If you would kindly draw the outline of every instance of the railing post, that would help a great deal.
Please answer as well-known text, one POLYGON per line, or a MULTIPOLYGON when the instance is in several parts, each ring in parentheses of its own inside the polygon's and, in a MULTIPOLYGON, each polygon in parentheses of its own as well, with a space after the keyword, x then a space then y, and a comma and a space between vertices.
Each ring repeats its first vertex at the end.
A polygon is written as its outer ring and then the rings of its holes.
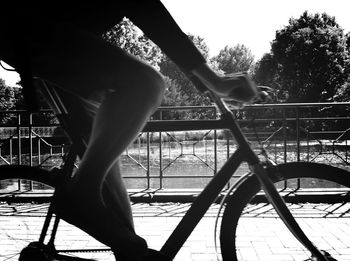
POLYGON ((147 182, 147 189, 150 189, 150 135, 148 131, 146 134, 146 140, 147 156, 147 170, 146 174, 147 182))
POLYGON ((38 139, 37 147, 38 149, 38 165, 42 164, 41 163, 41 141, 39 137, 38 139))
POLYGON ((214 176, 217 172, 217 130, 214 130, 214 176))
POLYGON ((17 133, 18 141, 17 148, 18 146, 17 157, 18 157, 17 161, 18 165, 21 165, 21 127, 20 129, 21 121, 21 114, 19 113, 16 115, 18 116, 17 119, 17 133))
MULTIPOLYGON (((297 162, 300 162, 300 115, 299 106, 297 106, 296 109, 296 129, 297 151, 297 162)), ((297 181, 297 189, 301 188, 300 187, 301 181, 299 178, 297 181)))
POLYGON ((284 163, 287 163, 287 123, 286 108, 282 108, 283 116, 283 133, 284 149, 284 163))
MULTIPOLYGON (((30 113, 29 116, 29 131, 28 135, 29 141, 29 165, 32 166, 33 164, 33 155, 32 132, 32 123, 33 125, 32 118, 32 113, 30 113)), ((33 188, 33 181, 29 181, 29 190, 32 190, 33 188)))
MULTIPOLYGON (((17 150, 18 148, 17 155, 17 164, 20 165, 21 165, 21 132, 20 134, 21 127, 20 129, 21 121, 21 115, 19 112, 17 115, 17 135, 18 139, 17 150)), ((21 191, 21 180, 19 179, 17 183, 18 183, 18 190, 21 191)))
POLYGON ((296 133, 297 149, 297 160, 299 163, 300 159, 300 119, 299 110, 299 106, 297 106, 296 109, 296 133))
POLYGON ((29 165, 32 166, 33 166, 33 150, 32 133, 32 123, 33 125, 32 118, 32 113, 30 113, 29 116, 29 134, 28 132, 29 136, 29 165))
MULTIPOLYGON (((286 108, 282 108, 283 126, 283 133, 284 155, 284 163, 287 163, 287 158, 288 160, 287 153, 287 117, 286 108)), ((284 182, 284 188, 285 190, 288 186, 288 182, 286 179, 284 182)))
POLYGON ((9 146, 10 159, 10 163, 12 166, 13 162, 13 140, 11 136, 9 143, 10 143, 9 146))
POLYGON ((162 157, 162 132, 159 132, 159 166, 160 170, 159 177, 159 188, 162 189, 163 187, 163 174, 162 157))

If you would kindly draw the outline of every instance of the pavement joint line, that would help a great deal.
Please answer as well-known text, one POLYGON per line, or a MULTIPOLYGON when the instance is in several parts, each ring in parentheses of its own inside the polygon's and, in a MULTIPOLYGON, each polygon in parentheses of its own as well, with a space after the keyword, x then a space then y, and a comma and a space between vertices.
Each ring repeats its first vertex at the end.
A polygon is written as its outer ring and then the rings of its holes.
MULTIPOLYGON (((272 213, 268 212, 259 213, 264 206, 255 205, 243 218, 239 233, 240 239, 239 243, 240 249, 238 254, 247 260, 286 260, 297 261, 306 259, 307 255, 298 242, 284 231, 282 222, 272 213), (259 227, 261 234, 255 234, 259 227), (275 228, 268 227, 273 224, 275 228), (273 258, 268 255, 273 254, 273 258)), ((133 203, 133 207, 136 230, 140 235, 146 239, 150 247, 159 249, 189 207, 190 203, 183 204, 179 203, 133 203)), ((350 204, 332 205, 325 205, 315 208, 311 203, 302 208, 297 205, 288 205, 297 212, 298 218, 306 229, 311 225, 315 225, 319 227, 318 231, 313 231, 316 240, 323 237, 324 221, 324 214, 334 210, 334 216, 331 220, 328 228, 332 233, 324 242, 337 246, 337 250, 325 248, 331 251, 335 258, 339 260, 350 260, 350 215, 344 216, 340 215, 340 210, 349 213, 350 204), (321 210, 321 214, 317 215, 315 210, 321 210)), ((216 256, 213 238, 213 228, 218 205, 214 204, 199 224, 174 260, 196 261, 203 260, 216 260, 216 256)), ((35 236, 35 231, 39 231, 42 225, 42 221, 45 210, 44 204, 34 207, 29 204, 9 205, 0 204, 0 249, 9 247, 9 243, 1 232, 4 227, 8 228, 12 226, 14 233, 23 218, 30 221, 27 225, 29 230, 35 236), (20 211, 9 216, 9 212, 17 208, 20 211)), ((63 221, 63 224, 59 231, 58 240, 58 246, 64 248, 68 246, 79 248, 98 248, 105 247, 92 238, 63 221)), ((83 253, 82 257, 95 258, 100 261, 115 260, 111 252, 99 252, 97 253, 83 253)))

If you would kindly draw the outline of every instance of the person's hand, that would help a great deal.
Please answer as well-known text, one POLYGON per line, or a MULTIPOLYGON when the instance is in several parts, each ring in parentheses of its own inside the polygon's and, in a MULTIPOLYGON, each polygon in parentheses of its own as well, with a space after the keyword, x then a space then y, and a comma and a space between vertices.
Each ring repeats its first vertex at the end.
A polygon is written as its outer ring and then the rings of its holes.
POLYGON ((247 73, 235 73, 226 75, 222 75, 217 73, 209 67, 210 66, 206 63, 200 65, 191 71, 190 70, 190 75, 193 80, 200 81, 205 87, 213 92, 221 98, 225 99, 227 101, 234 101, 240 103, 247 103, 251 102, 258 93, 257 89, 254 83, 250 78, 247 73))
MULTIPOLYGON (((270 102, 272 101, 271 96, 270 94, 273 93, 273 89, 271 87, 265 86, 256 86, 257 91, 257 95, 249 102, 252 103, 265 104, 270 102)), ((243 108, 246 103, 233 100, 225 100, 225 102, 229 107, 230 109, 234 110, 238 110, 243 108)))
POLYGON ((264 86, 257 86, 258 91, 258 95, 254 98, 253 103, 265 104, 271 102, 272 100, 271 94, 274 94, 274 89, 270 88, 272 87, 264 86))
POLYGON ((212 90, 220 97, 224 99, 225 101, 230 102, 230 101, 238 103, 249 103, 254 100, 254 99, 258 94, 257 88, 255 84, 249 77, 246 73, 235 73, 229 75, 221 76, 219 81, 214 85, 212 90))

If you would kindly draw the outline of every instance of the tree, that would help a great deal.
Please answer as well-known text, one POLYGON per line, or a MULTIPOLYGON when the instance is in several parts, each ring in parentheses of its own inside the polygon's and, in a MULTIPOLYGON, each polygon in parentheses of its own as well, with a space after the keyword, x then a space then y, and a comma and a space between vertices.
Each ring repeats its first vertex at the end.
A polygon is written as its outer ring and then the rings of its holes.
MULTIPOLYGON (((334 97, 334 100, 337 101, 344 101, 349 102, 350 100, 350 58, 347 64, 346 73, 348 75, 348 79, 347 80, 337 91, 334 97)), ((350 33, 347 33, 346 36, 346 46, 348 54, 350 54, 350 33)), ((348 110, 349 112, 349 109, 348 110)))
POLYGON ((13 88, 10 87, 6 85, 4 80, 2 79, 0 79, 0 109, 1 111, 13 109, 15 104, 15 98, 13 88))
MULTIPOLYGON (((0 111, 7 111, 16 109, 17 97, 18 94, 17 89, 19 88, 14 88, 6 85, 6 84, 4 80, 0 78, 0 111)), ((5 124, 7 123, 15 117, 15 115, 11 114, 1 114, 0 121, 1 123, 5 124)))
POLYGON ((238 72, 246 72, 250 70, 252 66, 254 61, 254 57, 251 52, 249 48, 241 44, 237 44, 237 45, 233 47, 225 46, 219 53, 219 54, 211 59, 213 62, 217 63, 218 69, 227 74, 238 72))
POLYGON ((348 80, 348 81, 341 86, 337 91, 337 92, 334 97, 335 102, 336 101, 345 102, 350 102, 350 76, 348 80))
POLYGON ((254 82, 258 85, 267 86, 272 88, 273 93, 269 93, 272 102, 286 102, 288 99, 288 92, 281 87, 280 83, 280 79, 277 68, 278 68, 278 65, 273 54, 271 53, 265 53, 261 59, 255 64, 252 70, 252 78, 254 82))
POLYGON ((346 41, 346 47, 348 52, 350 52, 350 32, 345 35, 346 41))
POLYGON ((134 55, 144 61, 148 63, 157 69, 163 55, 159 47, 156 45, 148 38, 129 20, 125 18, 117 25, 103 35, 104 39, 113 44, 134 55))
MULTIPOLYGON (((336 22, 334 17, 331 17, 326 14, 318 14, 312 15, 305 11, 298 20, 291 18, 288 25, 283 29, 276 32, 276 38, 272 43, 270 62, 269 66, 272 66, 269 70, 261 64, 260 70, 273 72, 275 69, 277 76, 273 76, 277 81, 279 88, 286 94, 286 99, 290 102, 313 102, 330 101, 339 88, 346 82, 347 78, 346 68, 349 56, 346 50, 346 40, 344 36, 343 31, 336 22)), ((258 71, 256 74, 262 73, 258 71)))
MULTIPOLYGON (((167 101, 167 105, 210 105, 208 98, 203 96, 194 86, 192 83, 177 66, 177 65, 166 56, 164 54, 163 59, 159 65, 160 67, 160 72, 164 75, 168 77, 172 80, 182 97, 181 104, 178 104, 179 100, 175 100, 171 101, 169 98, 167 101)), ((189 37, 193 42, 198 49, 207 60, 209 51, 208 47, 205 42, 204 39, 198 36, 189 35, 189 37)))
POLYGON ((265 53, 261 59, 256 63, 253 69, 253 79, 255 82, 259 82, 259 84, 271 86, 276 82, 278 76, 277 75, 277 63, 274 57, 271 53, 265 53))

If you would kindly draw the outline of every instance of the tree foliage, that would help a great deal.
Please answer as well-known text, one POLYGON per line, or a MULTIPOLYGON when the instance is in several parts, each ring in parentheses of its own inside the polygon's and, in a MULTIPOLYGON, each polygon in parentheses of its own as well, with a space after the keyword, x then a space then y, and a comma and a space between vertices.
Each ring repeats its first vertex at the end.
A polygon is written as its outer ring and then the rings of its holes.
POLYGON ((233 47, 226 46, 220 51, 218 55, 212 58, 211 61, 216 63, 218 67, 223 73, 228 74, 236 72, 246 72, 250 70, 254 62, 254 57, 251 52, 249 48, 248 48, 242 44, 238 44, 233 47))
POLYGON ((9 110, 14 108, 16 103, 15 94, 14 89, 6 85, 4 80, 2 79, 0 79, 0 109, 1 111, 5 110, 9 110))
MULTIPOLYGON (((201 98, 202 95, 198 92, 191 82, 187 77, 178 67, 171 59, 164 55, 162 60, 160 64, 159 63, 160 68, 160 72, 174 81, 178 87, 178 91, 180 92, 183 97, 183 103, 187 105, 203 105, 207 102, 201 98)), ((208 57, 209 50, 207 46, 204 41, 204 39, 198 36, 189 35, 189 37, 204 57, 208 57)), ((176 104, 166 104, 169 105, 180 105, 175 103, 176 104)))
POLYGON ((115 26, 110 30, 103 35, 104 39, 113 44, 130 53, 153 66, 153 67, 158 68, 158 65, 163 55, 159 47, 157 46, 148 38, 129 20, 125 18, 120 23, 115 26))
POLYGON ((328 101, 332 100, 337 91, 344 85, 347 79, 347 70, 349 57, 346 46, 346 38, 341 28, 336 22, 334 17, 331 17, 326 14, 317 14, 313 15, 305 12, 297 19, 290 18, 288 26, 276 32, 276 37, 271 46, 271 53, 264 56, 262 60, 258 62, 255 72, 255 80, 259 83, 265 84, 272 83, 279 91, 282 100, 292 102, 315 102, 328 101))
MULTIPOLYGON (((348 75, 348 79, 347 80, 337 91, 334 97, 334 100, 337 101, 342 101, 349 102, 350 100, 350 59, 349 57, 348 65, 346 68, 346 75, 348 75)), ((350 33, 347 33, 346 36, 346 45, 347 51, 350 57, 350 33)))
MULTIPOLYGON (((6 85, 5 81, 2 79, 0 79, 0 111, 4 111, 15 110, 19 108, 20 108, 20 104, 23 103, 23 100, 21 92, 19 88, 14 88, 6 85)), ((8 114, 4 113, 6 114, 1 114, 0 118, 0 122, 4 124, 8 123, 9 122, 13 119, 15 115, 11 114, 8 114)))
MULTIPOLYGON (((183 72, 179 69, 177 65, 165 55, 159 65, 161 73, 168 78, 168 85, 162 104, 164 106, 197 106, 210 105, 209 99, 199 92, 192 83, 183 72)), ((198 36, 189 35, 189 37, 198 49, 206 59, 208 59, 209 53, 209 49, 204 40, 204 39, 198 36)), ((193 113, 188 113, 184 118, 202 118, 208 116, 203 111, 197 111, 193 113)))
POLYGON ((350 52, 350 32, 349 32, 345 35, 346 45, 347 51, 350 52))

